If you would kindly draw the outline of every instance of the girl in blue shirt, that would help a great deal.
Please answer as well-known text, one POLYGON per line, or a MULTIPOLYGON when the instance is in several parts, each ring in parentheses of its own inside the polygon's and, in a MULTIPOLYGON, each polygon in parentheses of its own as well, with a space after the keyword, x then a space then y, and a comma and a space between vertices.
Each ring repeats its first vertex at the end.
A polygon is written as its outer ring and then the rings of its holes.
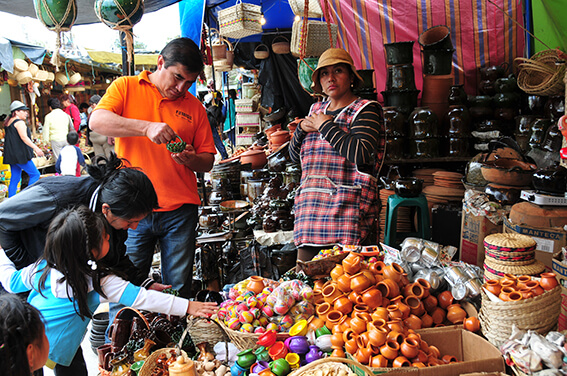
POLYGON ((37 262, 21 270, 16 270, 13 264, 0 248, 0 281, 7 291, 15 293, 30 291, 28 301, 42 313, 46 324, 46 333, 50 346, 48 366, 54 366, 55 376, 87 376, 87 370, 80 346, 93 313, 101 302, 114 302, 140 309, 178 316, 189 314, 200 316, 210 315, 216 311, 216 303, 189 302, 188 300, 159 292, 140 288, 111 273, 97 262, 109 252, 109 236, 106 229, 107 223, 100 214, 94 213, 84 205, 73 209, 65 210, 56 216, 51 223, 48 230, 43 258, 37 262))

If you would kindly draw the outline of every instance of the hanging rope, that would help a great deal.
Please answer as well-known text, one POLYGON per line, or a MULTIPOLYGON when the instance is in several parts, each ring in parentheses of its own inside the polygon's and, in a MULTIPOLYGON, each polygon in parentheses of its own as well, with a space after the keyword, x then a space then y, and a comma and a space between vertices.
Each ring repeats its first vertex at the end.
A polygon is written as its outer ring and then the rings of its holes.
POLYGON ((117 0, 113 0, 114 3, 118 9, 122 17, 122 18, 118 23, 114 23, 110 21, 103 18, 101 10, 101 2, 99 1, 95 3, 95 12, 97 16, 101 21, 114 30, 118 30, 119 32, 123 32, 125 37, 126 42, 127 54, 127 60, 129 64, 131 64, 133 55, 134 47, 132 27, 136 23, 131 21, 131 17, 137 13, 143 5, 143 1, 139 0, 134 8, 130 14, 127 14, 126 12, 117 0))
POLYGON ((61 32, 66 31, 70 31, 71 27, 73 24, 77 13, 76 4, 76 0, 68 0, 66 11, 60 21, 57 21, 47 3, 47 0, 41 0, 41 5, 46 12, 51 24, 56 25, 50 28, 41 15, 41 7, 36 8, 36 13, 37 17, 50 31, 55 31, 56 35, 56 46, 55 50, 52 55, 51 62, 55 67, 56 72, 59 72, 60 59, 61 37, 61 32), (72 10, 74 15, 70 27, 63 27, 64 22, 66 20, 72 10))

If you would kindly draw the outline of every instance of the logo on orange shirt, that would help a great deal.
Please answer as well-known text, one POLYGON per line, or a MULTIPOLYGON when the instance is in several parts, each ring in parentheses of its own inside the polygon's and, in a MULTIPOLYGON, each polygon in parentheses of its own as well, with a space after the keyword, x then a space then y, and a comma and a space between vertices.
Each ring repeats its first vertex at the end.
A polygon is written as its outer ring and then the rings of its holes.
POLYGON ((175 114, 177 117, 181 117, 190 122, 192 122, 192 116, 189 114, 179 110, 177 110, 176 109, 175 114))

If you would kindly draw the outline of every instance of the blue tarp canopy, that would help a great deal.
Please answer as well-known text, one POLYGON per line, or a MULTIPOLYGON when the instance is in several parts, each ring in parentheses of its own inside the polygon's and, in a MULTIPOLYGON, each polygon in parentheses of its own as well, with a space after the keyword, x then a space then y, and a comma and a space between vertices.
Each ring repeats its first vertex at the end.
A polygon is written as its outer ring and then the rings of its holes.
POLYGON ((1 37, 0 38, 0 67, 13 74, 14 68, 14 59, 12 46, 20 49, 32 62, 38 65, 42 65, 47 50, 42 47, 19 42, 1 37))

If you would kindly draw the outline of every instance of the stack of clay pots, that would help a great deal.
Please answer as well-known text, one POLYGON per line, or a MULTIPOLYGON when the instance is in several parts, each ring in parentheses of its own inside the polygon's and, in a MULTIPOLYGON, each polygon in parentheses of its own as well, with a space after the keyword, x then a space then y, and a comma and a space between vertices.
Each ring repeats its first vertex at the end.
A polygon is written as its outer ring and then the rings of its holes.
POLYGON ((396 108, 407 117, 412 110, 417 106, 417 98, 420 91, 416 89, 413 62, 413 41, 405 41, 385 44, 386 60, 388 67, 386 90, 381 92, 384 98, 384 102, 385 106, 391 106, 396 108))
POLYGON ((362 70, 356 70, 363 80, 360 86, 353 91, 358 96, 365 99, 377 101, 377 94, 374 82, 374 69, 364 69, 362 70))
POLYGON ((450 35, 450 29, 444 25, 438 25, 430 28, 424 31, 419 37, 418 41, 421 47, 423 75, 423 89, 421 105, 429 107, 435 112, 439 120, 443 119, 448 109, 448 100, 450 88, 454 82, 454 77, 452 73, 452 56, 454 51, 450 35))
POLYGON ((423 341, 416 330, 445 323, 462 324, 466 318, 466 312, 457 304, 453 304, 453 297, 448 290, 436 297, 430 294, 430 284, 423 278, 411 284, 402 267, 395 263, 387 265, 380 261, 366 263, 362 255, 352 252, 330 272, 332 280, 320 286, 316 283, 313 293, 317 316, 309 320, 314 330, 324 325, 332 332, 331 341, 334 356, 345 356, 347 352, 360 363, 374 367, 398 367, 409 366, 422 367, 438 365, 456 361, 455 357, 448 355, 442 356, 436 347, 423 341))
POLYGON ((13 73, 8 73, 8 81, 7 81, 10 86, 23 86, 33 81, 36 82, 49 82, 54 80, 54 74, 50 72, 41 69, 36 65, 32 63, 29 63, 22 59, 14 59, 14 69, 13 73))

